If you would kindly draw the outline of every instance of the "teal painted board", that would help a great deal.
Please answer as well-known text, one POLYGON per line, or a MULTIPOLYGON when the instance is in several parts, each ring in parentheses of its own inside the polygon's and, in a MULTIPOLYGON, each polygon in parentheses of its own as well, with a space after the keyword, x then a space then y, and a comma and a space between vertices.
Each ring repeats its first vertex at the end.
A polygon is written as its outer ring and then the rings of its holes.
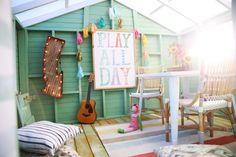
POLYGON ((83 58, 81 62, 81 66, 84 72, 87 73, 91 73, 93 70, 93 63, 92 48, 92 35, 90 34, 88 38, 84 39, 83 43, 80 47, 82 52, 82 58, 83 58))
POLYGON ((106 101, 105 99, 106 103, 106 107, 105 109, 106 113, 107 118, 108 117, 116 115, 122 115, 126 114, 124 112, 124 100, 123 91, 114 91, 110 90, 112 91, 106 91, 105 93, 106 101))
POLYGON ((135 55, 136 53, 135 58, 135 66, 138 67, 140 65, 142 65, 142 52, 141 39, 139 38, 140 39, 135 39, 135 46, 136 44, 135 49, 135 55))
POLYGON ((44 49, 45 43, 47 36, 51 34, 49 31, 29 31, 28 34, 29 34, 28 37, 29 40, 28 45, 28 50, 29 56, 28 54, 29 62, 29 74, 42 74, 42 65, 44 49))
POLYGON ((18 46, 17 50, 18 48, 19 64, 18 68, 19 74, 19 86, 18 84, 20 92, 25 93, 29 92, 28 91, 27 84, 29 82, 25 81, 28 80, 28 67, 27 69, 28 65, 27 60, 26 60, 28 56, 27 55, 29 54, 26 54, 26 50, 27 48, 25 46, 25 42, 27 42, 26 39, 26 35, 24 30, 19 30, 17 33, 17 43, 18 41, 17 46, 18 46))
POLYGON ((78 10, 55 18, 54 18, 29 27, 31 29, 35 29, 37 30, 38 28, 42 29, 55 30, 59 30, 63 29, 70 30, 81 30, 83 27, 83 9, 78 10))
POLYGON ((160 54, 160 42, 159 35, 155 35, 147 34, 146 37, 147 35, 148 42, 146 46, 145 46, 147 51, 151 54, 160 54))
POLYGON ((60 63, 59 68, 60 70, 60 67, 63 72, 63 91, 66 92, 70 91, 74 91, 78 90, 78 80, 76 75, 77 73, 77 61, 74 55, 70 56, 64 56, 60 58, 61 64, 60 63))
POLYGON ((157 66, 161 65, 161 56, 160 55, 156 55, 150 54, 150 64, 153 66, 157 66))
POLYGON ((76 32, 69 32, 55 31, 55 37, 65 40, 65 44, 62 50, 62 54, 73 53, 71 52, 76 53, 77 51, 76 36, 76 32))
POLYGON ((76 115, 79 110, 80 106, 79 99, 79 95, 77 94, 72 94, 68 95, 63 95, 63 98, 61 99, 56 99, 57 103, 57 122, 68 122, 75 121, 77 120, 76 115))
POLYGON ((149 53, 149 58, 150 56, 149 63, 152 66, 156 66, 161 65, 161 60, 160 43, 159 35, 153 35, 147 34, 146 36, 148 40, 147 44, 142 46, 143 47, 143 51, 145 51, 149 53))

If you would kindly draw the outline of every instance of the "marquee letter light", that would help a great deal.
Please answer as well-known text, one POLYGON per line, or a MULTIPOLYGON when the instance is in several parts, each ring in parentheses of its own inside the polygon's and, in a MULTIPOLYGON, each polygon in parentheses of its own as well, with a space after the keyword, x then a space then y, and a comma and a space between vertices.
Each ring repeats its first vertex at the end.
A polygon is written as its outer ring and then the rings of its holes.
POLYGON ((46 84, 45 86, 42 90, 42 92, 50 96, 57 97, 55 98, 60 98, 62 97, 63 83, 63 72, 58 72, 58 63, 61 52, 63 47, 65 43, 65 41, 61 39, 50 36, 48 36, 46 41, 44 49, 43 64, 43 79, 46 84))

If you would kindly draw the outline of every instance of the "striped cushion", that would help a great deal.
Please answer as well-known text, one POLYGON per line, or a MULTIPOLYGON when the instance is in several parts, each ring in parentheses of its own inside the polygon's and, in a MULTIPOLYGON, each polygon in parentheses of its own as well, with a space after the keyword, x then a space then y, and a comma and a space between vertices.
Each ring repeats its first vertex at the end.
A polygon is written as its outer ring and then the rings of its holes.
POLYGON ((54 155, 55 151, 61 147, 68 139, 73 137, 77 134, 82 132, 78 126, 61 124, 49 122, 50 121, 40 121, 31 124, 22 128, 18 129, 18 137, 20 148, 26 151, 43 154, 47 154, 54 155))

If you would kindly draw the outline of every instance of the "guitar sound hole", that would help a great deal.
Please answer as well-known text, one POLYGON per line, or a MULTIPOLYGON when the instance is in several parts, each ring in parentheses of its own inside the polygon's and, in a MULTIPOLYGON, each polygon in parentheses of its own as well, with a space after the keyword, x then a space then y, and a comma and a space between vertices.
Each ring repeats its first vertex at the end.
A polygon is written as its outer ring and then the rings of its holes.
POLYGON ((86 106, 86 109, 90 108, 90 104, 86 104, 85 108, 86 106))
POLYGON ((88 110, 89 113, 93 113, 93 110, 91 106, 88 110))

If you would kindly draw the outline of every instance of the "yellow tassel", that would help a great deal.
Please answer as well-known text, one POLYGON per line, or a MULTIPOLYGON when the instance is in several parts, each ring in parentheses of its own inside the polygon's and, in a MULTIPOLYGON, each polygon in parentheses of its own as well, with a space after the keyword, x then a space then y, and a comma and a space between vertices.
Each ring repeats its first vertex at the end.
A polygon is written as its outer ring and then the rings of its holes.
POLYGON ((147 39, 146 35, 143 34, 142 37, 142 44, 145 45, 148 43, 148 39, 147 39))
POLYGON ((86 28, 83 28, 83 37, 86 38, 90 35, 88 33, 89 31, 88 27, 84 27, 86 28))

